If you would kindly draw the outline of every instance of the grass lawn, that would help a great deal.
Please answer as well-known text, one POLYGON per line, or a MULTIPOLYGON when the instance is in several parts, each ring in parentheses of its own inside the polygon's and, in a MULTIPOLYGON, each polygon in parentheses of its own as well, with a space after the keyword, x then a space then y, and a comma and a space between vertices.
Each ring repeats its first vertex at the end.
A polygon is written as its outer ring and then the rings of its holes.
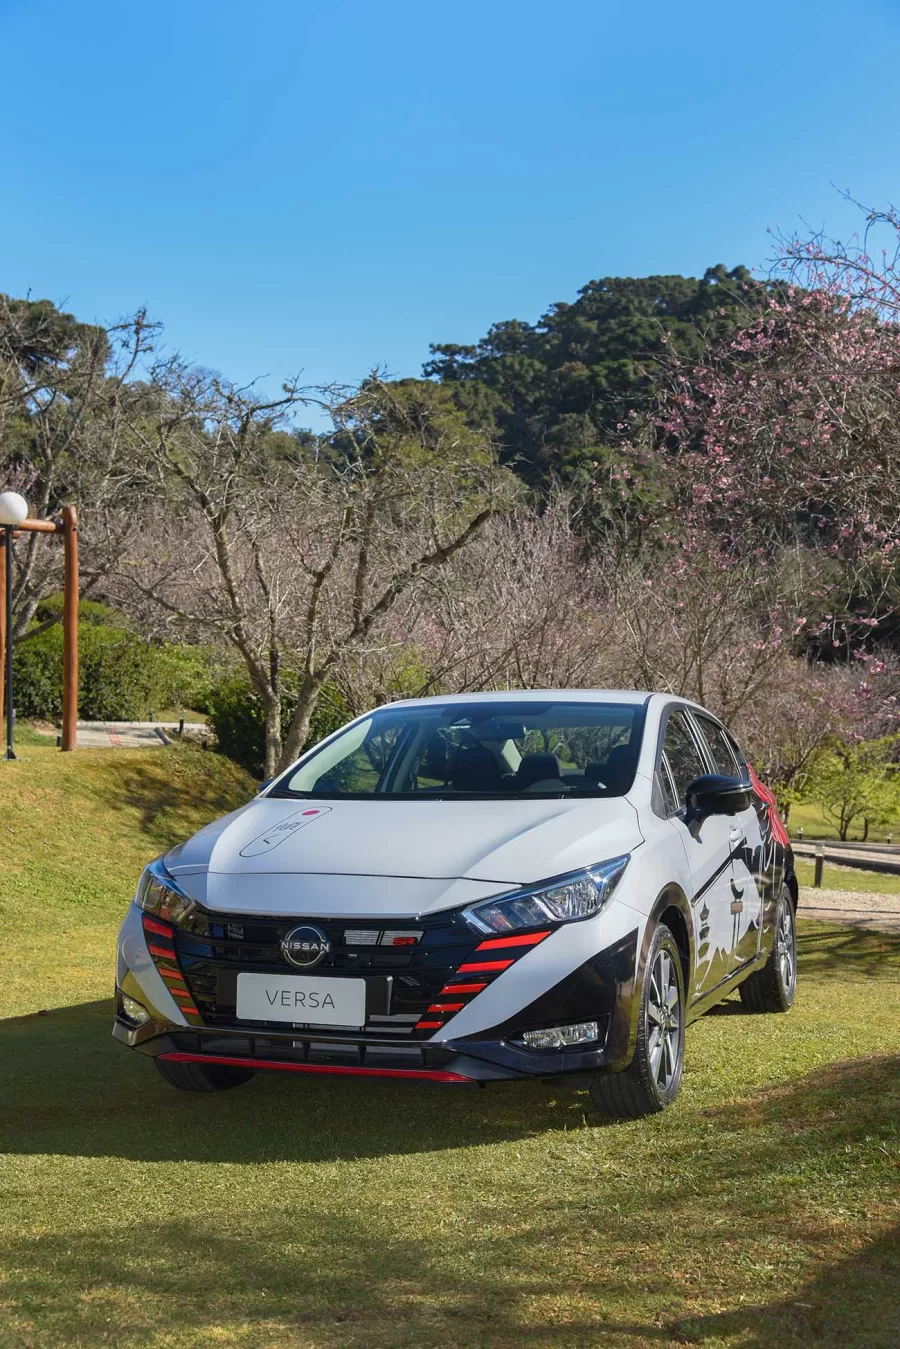
POLYGON ((168 750, 60 753, 36 747, 0 769, 0 995, 0 1345, 239 1346, 412 1349, 424 1346, 731 1346, 735 1348, 889 1346, 899 1343, 900 940, 873 932, 802 924, 799 1003, 788 1017, 746 1017, 733 1002, 691 1028, 682 1098, 665 1116, 623 1125, 598 1124, 580 1091, 534 1085, 473 1089, 259 1075, 249 1086, 220 1097, 186 1097, 167 1088, 149 1063, 110 1038, 114 935, 141 863, 206 818, 250 795, 249 781, 216 756, 177 746, 168 750))
MULTIPOLYGON (((823 867, 822 888, 855 892, 864 892, 891 895, 900 895, 900 874, 892 874, 873 872, 862 869, 838 866, 825 863, 823 867)), ((795 861, 797 877, 801 886, 812 886, 814 875, 814 861, 797 857, 795 861)))
MULTIPOLYGON (((837 828, 825 819, 820 807, 814 803, 795 804, 791 808, 788 829, 792 838, 797 839, 802 826, 804 840, 822 839, 835 840, 839 837, 837 828)), ((893 843, 900 843, 900 819, 891 826, 871 826, 867 842, 885 842, 891 833, 893 843)), ((858 826, 851 827, 849 841, 861 841, 863 829, 861 820, 858 826)))

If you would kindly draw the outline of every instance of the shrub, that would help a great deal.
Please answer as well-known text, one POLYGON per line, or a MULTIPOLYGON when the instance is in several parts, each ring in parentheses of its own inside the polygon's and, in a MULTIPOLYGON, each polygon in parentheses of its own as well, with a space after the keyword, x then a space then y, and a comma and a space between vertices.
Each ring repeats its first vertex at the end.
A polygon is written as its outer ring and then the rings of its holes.
MULTIPOLYGON (((210 724, 216 736, 218 749, 259 779, 264 776, 265 752, 265 716, 263 703, 244 676, 234 675, 221 681, 210 693, 208 712, 210 724)), ((306 748, 339 728, 349 717, 341 697, 335 689, 325 687, 313 716, 306 748)), ((286 729, 296 705, 296 692, 289 684, 284 693, 283 706, 283 724, 286 729)))
MULTIPOLYGON (((122 616, 100 604, 84 604, 79 623, 79 717, 85 720, 146 720, 150 711, 167 706, 196 706, 207 698, 214 669, 210 654, 202 648, 151 645, 130 630, 122 616)), ((13 664, 14 704, 18 717, 58 722, 62 716, 63 632, 60 623, 16 644, 13 664)), ((43 617, 53 614, 50 601, 43 617)))

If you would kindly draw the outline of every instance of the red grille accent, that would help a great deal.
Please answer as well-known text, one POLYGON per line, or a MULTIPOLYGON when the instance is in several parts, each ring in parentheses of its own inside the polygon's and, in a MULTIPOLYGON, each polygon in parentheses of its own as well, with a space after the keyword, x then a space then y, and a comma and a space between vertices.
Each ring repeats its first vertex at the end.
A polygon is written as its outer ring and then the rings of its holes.
POLYGON ((395 1078, 420 1079, 439 1082, 465 1084, 472 1083, 476 1080, 448 1070, 420 1069, 369 1068, 338 1065, 298 1064, 281 1061, 176 1052, 159 1055, 162 1059, 174 1062, 210 1063, 270 1070, 329 1074, 337 1075, 372 1076, 395 1078))
POLYGON ((151 955, 165 959, 174 960, 175 956, 174 948, 162 948, 158 946, 147 944, 151 955))
POLYGON ((416 1024, 416 1029, 431 1029, 440 1028, 443 1024, 443 1020, 421 1020, 416 1024))
MULTIPOLYGON (((176 1006, 184 1016, 202 1023, 202 1019, 183 975, 177 965, 177 957, 174 944, 163 946, 148 940, 148 950, 153 958, 155 967, 163 979, 170 994, 176 1001, 176 1006)), ((148 938, 151 933, 164 938, 173 943, 175 935, 172 928, 146 915, 142 915, 143 926, 148 938)))
POLYGON ((507 937, 500 937, 484 941, 476 948, 477 952, 504 948, 535 945, 542 941, 552 933, 549 929, 538 933, 507 937))
POLYGON ((441 996, 464 993, 477 993, 487 986, 487 981, 476 982, 453 984, 447 984, 441 991, 441 996))
POLYGON ((458 973, 473 973, 493 971, 501 971, 506 969, 514 963, 513 959, 507 960, 491 961, 476 963, 466 963, 459 966, 458 973))
POLYGON ((452 1003, 437 1003, 429 1006, 428 1011, 438 1013, 457 1011, 466 1005, 464 1002, 456 1002, 452 1003))
POLYGON ((172 940, 173 934, 171 928, 145 915, 142 919, 144 930, 148 932, 152 932, 172 940))

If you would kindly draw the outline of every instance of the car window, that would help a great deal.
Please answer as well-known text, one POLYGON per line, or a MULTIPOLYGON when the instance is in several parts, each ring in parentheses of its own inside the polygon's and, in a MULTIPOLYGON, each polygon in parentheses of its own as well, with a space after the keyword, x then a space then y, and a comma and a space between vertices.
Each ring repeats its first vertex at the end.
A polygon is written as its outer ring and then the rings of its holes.
POLYGON ((658 775, 666 812, 670 815, 676 813, 682 803, 676 797, 669 766, 665 754, 663 754, 658 775))
POLYGON ((707 770, 699 749, 683 713, 677 710, 670 714, 665 733, 663 749, 672 777, 677 795, 679 807, 684 804, 687 788, 692 781, 705 774, 707 770))
POLYGON ((401 728, 396 724, 376 725, 374 719, 366 723, 363 737, 360 741, 357 727, 347 752, 337 757, 325 750, 316 766, 317 771, 310 781, 309 790, 328 793, 357 795, 375 793, 397 747, 401 728))
POLYGON ((694 714, 710 753, 716 772, 729 776, 740 776, 741 768, 725 730, 710 718, 700 714, 694 714))
POLYGON ((738 764, 740 774, 745 780, 749 780, 748 778, 749 770, 747 758, 740 746, 730 732, 726 731, 725 734, 732 751, 738 764))
POLYGON ((643 704, 525 700, 509 701, 386 706, 315 749, 273 786, 273 795, 447 797, 473 794, 486 798, 583 795, 620 796, 628 792, 634 781, 645 715, 643 704))

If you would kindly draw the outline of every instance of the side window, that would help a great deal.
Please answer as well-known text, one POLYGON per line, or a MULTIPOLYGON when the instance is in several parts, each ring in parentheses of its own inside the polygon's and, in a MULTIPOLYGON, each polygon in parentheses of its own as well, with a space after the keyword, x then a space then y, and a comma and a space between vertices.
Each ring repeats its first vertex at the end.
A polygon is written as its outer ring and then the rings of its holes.
POLYGON ((725 731, 726 737, 737 762, 740 774, 745 780, 749 780, 749 766, 746 756, 730 732, 725 731))
POLYGON ((669 766, 665 754, 663 754, 658 773, 658 778, 667 815, 671 815, 677 812, 681 804, 676 797, 669 766))
POLYGON ((725 730, 709 718, 699 714, 693 714, 701 730, 717 772, 729 776, 740 776, 741 768, 725 730))
POLYGON ((678 800, 679 807, 684 804, 687 788, 692 781, 706 773, 706 766, 683 713, 677 710, 670 714, 666 729, 663 746, 663 752, 668 763, 678 800))

